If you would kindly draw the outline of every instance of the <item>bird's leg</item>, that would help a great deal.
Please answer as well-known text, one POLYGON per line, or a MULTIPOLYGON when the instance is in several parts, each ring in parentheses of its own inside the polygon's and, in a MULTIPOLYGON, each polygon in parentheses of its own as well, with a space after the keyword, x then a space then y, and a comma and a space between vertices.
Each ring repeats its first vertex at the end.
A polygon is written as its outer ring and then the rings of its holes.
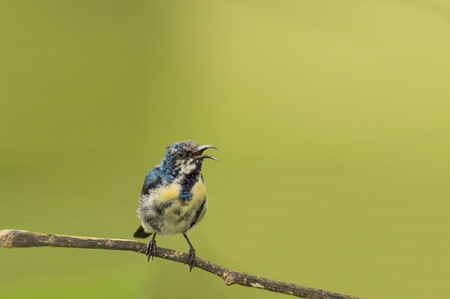
POLYGON ((154 233, 151 239, 148 244, 146 254, 149 262, 151 258, 153 260, 156 255, 157 247, 155 237, 156 237, 156 233, 154 233))
POLYGON ((194 248, 186 234, 187 233, 183 233, 184 238, 185 238, 188 243, 190 247, 189 254, 187 259, 185 263, 183 264, 188 264, 191 272, 194 267, 196 256, 196 252, 194 248))

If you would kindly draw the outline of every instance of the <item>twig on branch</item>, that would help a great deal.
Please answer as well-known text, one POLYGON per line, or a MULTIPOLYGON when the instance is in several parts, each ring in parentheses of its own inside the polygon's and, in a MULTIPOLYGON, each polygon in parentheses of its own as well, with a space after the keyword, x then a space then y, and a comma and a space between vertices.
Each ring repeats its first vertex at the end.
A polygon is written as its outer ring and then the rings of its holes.
MULTIPOLYGON (((21 230, 2 230, 0 233, 0 247, 9 248, 34 247, 62 247, 79 248, 102 249, 133 251, 138 253, 145 254, 147 245, 133 240, 115 239, 97 238, 63 235, 38 233, 21 230)), ((231 285, 236 284, 244 286, 266 290, 279 293, 293 295, 299 297, 313 299, 358 299, 358 297, 298 285, 255 276, 231 270, 200 258, 196 258, 195 263, 196 267, 222 278, 226 285, 231 285)), ((185 262, 188 256, 186 253, 158 247, 156 257, 181 263, 185 262)))

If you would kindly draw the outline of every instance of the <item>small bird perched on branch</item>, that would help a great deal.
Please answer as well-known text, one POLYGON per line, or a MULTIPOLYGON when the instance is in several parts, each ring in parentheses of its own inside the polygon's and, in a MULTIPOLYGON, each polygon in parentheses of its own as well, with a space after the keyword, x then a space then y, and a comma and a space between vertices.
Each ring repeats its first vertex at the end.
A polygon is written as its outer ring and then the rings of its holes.
POLYGON ((142 189, 138 211, 138 216, 142 220, 141 225, 133 235, 137 238, 145 238, 152 235, 148 245, 146 254, 149 260, 155 256, 157 248, 155 239, 156 234, 165 235, 183 234, 190 248, 188 257, 186 261, 191 271, 194 266, 196 256, 196 252, 188 237, 186 232, 197 224, 203 217, 207 208, 208 195, 201 171, 204 159, 218 160, 214 157, 209 155, 203 155, 203 151, 210 148, 219 150, 211 145, 200 146, 197 142, 190 140, 185 140, 166 147, 166 153, 159 165, 155 166, 146 176, 142 189))

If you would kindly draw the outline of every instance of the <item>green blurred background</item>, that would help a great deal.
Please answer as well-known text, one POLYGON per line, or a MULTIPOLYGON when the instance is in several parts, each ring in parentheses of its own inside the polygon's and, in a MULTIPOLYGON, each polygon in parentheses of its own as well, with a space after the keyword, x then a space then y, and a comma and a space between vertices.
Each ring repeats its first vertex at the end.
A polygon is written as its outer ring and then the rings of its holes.
MULTIPOLYGON (((219 147, 219 164, 207 161, 203 171, 211 195, 207 216, 190 235, 199 256, 235 270, 369 298, 431 298, 443 295, 450 278, 450 169, 450 2, 444 1, 241 1, 0 1, 0 229, 11 228, 41 232, 130 239, 139 224, 136 212, 141 185, 146 172, 160 161, 167 145, 187 138, 219 147)), ((0 298, 249 298, 282 298, 282 295, 239 287, 227 287, 217 278, 198 269, 189 274, 188 267, 158 259, 148 264, 144 256, 126 252, 49 248, 0 250, 0 298)), ((187 251, 187 245, 181 236, 158 238, 159 246, 187 251)))

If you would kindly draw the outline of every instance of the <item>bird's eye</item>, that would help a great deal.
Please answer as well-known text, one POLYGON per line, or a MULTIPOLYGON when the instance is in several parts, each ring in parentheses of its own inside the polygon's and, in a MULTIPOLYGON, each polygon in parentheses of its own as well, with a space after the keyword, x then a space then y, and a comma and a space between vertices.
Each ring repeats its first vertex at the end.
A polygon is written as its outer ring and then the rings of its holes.
POLYGON ((178 152, 178 156, 181 157, 185 156, 184 155, 184 153, 182 152, 178 152))

